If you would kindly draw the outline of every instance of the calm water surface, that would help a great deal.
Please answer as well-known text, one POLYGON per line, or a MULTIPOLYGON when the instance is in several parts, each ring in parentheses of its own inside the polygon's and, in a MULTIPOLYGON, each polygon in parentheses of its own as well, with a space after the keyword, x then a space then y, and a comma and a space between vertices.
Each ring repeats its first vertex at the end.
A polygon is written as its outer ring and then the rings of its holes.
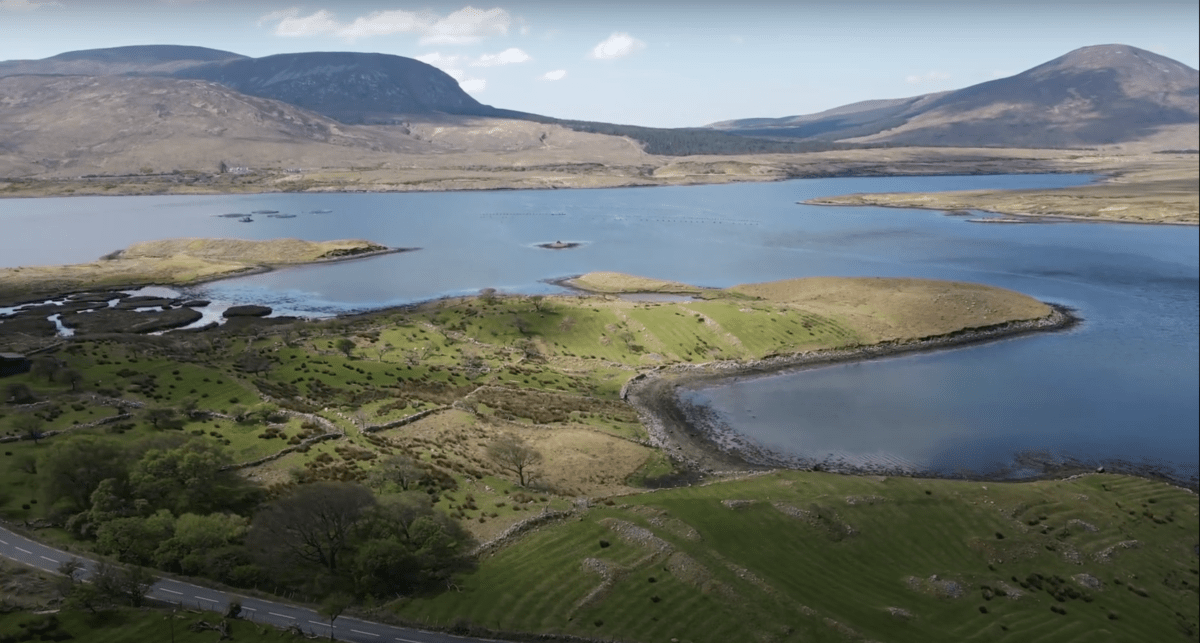
POLYGON ((974 281, 1005 287, 1076 308, 1086 323, 1068 332, 1035 336, 951 351, 844 365, 736 382, 689 392, 691 398, 711 406, 727 424, 773 450, 817 460, 903 464, 942 471, 989 471, 1008 464, 1022 450, 1092 460, 1161 464, 1178 475, 1194 476, 1200 459, 1198 382, 1198 228, 1099 224, 981 225, 933 212, 872 208, 822 208, 795 204, 807 198, 842 193, 1068 186, 1089 180, 1079 176, 993 176, 798 180, 777 183, 631 189, 404 194, 126 197, 0 200, 0 266, 87 261, 135 241, 186 236, 360 238, 423 250, 351 262, 291 269, 199 286, 188 293, 226 303, 264 303, 286 313, 335 314, 494 288, 514 292, 556 292, 546 280, 597 270, 612 270, 712 286, 817 275, 922 277, 974 281), (283 220, 255 214, 253 224, 213 215, 274 209, 297 217, 283 220), (581 242, 579 249, 554 251, 535 247, 556 240, 581 242))

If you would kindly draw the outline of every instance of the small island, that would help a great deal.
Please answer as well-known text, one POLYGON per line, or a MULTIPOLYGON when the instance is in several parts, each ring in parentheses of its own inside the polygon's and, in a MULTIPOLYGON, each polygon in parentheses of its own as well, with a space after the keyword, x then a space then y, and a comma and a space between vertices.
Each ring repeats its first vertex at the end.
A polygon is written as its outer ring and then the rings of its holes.
POLYGON ((350 259, 403 251, 412 249, 392 248, 365 240, 339 240, 314 242, 295 239, 249 240, 235 239, 182 238, 137 243, 88 263, 52 266, 31 266, 0 269, 0 302, 14 303, 42 296, 73 292, 85 289, 128 287, 144 285, 186 285, 241 274, 266 271, 278 267, 350 259))
POLYGON ((572 249, 580 246, 581 244, 577 242, 564 242, 558 239, 554 242, 537 244, 539 248, 550 249, 555 250, 572 249))

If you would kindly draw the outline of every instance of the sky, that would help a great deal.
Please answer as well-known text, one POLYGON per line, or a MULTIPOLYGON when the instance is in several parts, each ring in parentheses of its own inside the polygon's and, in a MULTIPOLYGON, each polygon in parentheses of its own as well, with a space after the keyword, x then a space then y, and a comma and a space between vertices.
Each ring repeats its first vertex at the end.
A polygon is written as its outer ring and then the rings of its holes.
POLYGON ((255 57, 303 51, 379 52, 415 58, 443 69, 482 104, 557 117, 663 127, 698 126, 729 119, 807 114, 862 100, 904 97, 958 88, 1017 73, 1083 46, 1118 43, 1144 48, 1197 68, 1200 13, 1193 1, 928 0, 924 2, 752 0, 722 2, 653 0, 466 2, 367 0, 0 0, 0 60, 39 59, 67 51, 139 44, 199 45, 255 57))

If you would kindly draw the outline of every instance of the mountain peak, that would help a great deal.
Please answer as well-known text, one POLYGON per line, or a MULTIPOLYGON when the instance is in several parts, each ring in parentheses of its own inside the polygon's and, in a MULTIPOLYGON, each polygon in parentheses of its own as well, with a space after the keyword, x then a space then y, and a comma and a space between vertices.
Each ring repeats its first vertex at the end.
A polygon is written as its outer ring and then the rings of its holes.
POLYGON ((178 77, 212 81, 250 95, 274 99, 309 109, 346 123, 393 123, 404 115, 436 113, 467 115, 491 115, 496 111, 478 102, 462 90, 456 81, 443 71, 417 60, 388 54, 349 52, 308 52, 273 55, 260 58, 244 58, 188 68, 176 73, 178 77))
POLYGON ((1035 77, 1058 73, 1073 73, 1103 71, 1125 79, 1140 77, 1141 82, 1196 83, 1197 71, 1180 62, 1146 50, 1123 44, 1107 44, 1079 48, 1020 74, 1035 77))

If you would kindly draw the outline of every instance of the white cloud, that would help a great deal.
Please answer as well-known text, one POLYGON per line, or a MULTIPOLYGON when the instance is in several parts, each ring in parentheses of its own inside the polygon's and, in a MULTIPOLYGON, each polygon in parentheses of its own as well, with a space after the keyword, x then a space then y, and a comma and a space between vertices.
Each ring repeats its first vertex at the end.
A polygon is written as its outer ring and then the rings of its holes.
MULTIPOLYGON (((308 16, 300 16, 298 10, 279 11, 272 14, 283 14, 275 30, 276 35, 287 37, 295 37, 308 36, 326 33, 336 32, 340 27, 331 12, 324 10, 320 10, 308 16)), ((260 24, 265 21, 271 21, 272 13, 260 19, 260 24)))
POLYGON ((505 65, 525 62, 531 60, 530 56, 519 48, 509 48, 497 54, 483 54, 479 59, 472 63, 472 66, 485 67, 505 65))
POLYGON ((337 35, 350 39, 399 33, 411 33, 424 31, 436 19, 436 15, 426 12, 419 13, 400 10, 378 11, 363 17, 356 18, 353 22, 338 29, 337 35))
POLYGON ((29 11, 48 6, 62 6, 59 2, 52 1, 48 2, 45 1, 39 2, 28 0, 0 0, 0 10, 11 11, 29 11))
POLYGON ((469 93, 477 93, 484 90, 487 83, 486 79, 469 77, 464 69, 465 66, 475 64, 470 57, 456 54, 446 55, 436 52, 415 57, 415 59, 438 68, 456 81, 463 90, 469 93))
POLYGON ((450 67, 462 67, 468 63, 468 57, 460 55, 444 55, 439 52, 435 52, 414 57, 415 59, 430 65, 443 69, 450 67))
POLYGON ((540 80, 555 81, 563 79, 567 74, 566 70, 560 70, 547 71, 546 73, 539 77, 540 80))
MULTIPOLYGON (((376 11, 348 22, 340 22, 331 11, 322 9, 303 17, 298 7, 263 14, 257 24, 276 23, 274 33, 279 36, 290 37, 330 34, 349 40, 366 37, 408 33, 420 34, 420 44, 468 44, 478 42, 488 36, 506 34, 511 21, 508 12, 498 8, 482 10, 468 6, 443 17, 429 11, 414 12, 401 10, 376 11)), ((28 3, 30 0, 0 0, 0 3, 28 3)))
POLYGON ((645 43, 632 37, 629 33, 615 32, 594 47, 588 57, 595 59, 614 59, 629 55, 645 47, 645 43))
POLYGON ((910 75, 905 77, 905 81, 910 84, 917 84, 932 83, 942 81, 949 79, 951 75, 947 73, 939 71, 931 71, 924 74, 918 75, 910 75))
POLYGON ((482 92, 486 87, 486 80, 482 79, 468 79, 459 81, 460 86, 466 93, 475 93, 482 92))
POLYGON ((468 6, 434 22, 425 29, 420 44, 468 44, 477 42, 486 36, 506 34, 511 21, 510 15, 503 9, 495 8, 485 11, 468 6))

